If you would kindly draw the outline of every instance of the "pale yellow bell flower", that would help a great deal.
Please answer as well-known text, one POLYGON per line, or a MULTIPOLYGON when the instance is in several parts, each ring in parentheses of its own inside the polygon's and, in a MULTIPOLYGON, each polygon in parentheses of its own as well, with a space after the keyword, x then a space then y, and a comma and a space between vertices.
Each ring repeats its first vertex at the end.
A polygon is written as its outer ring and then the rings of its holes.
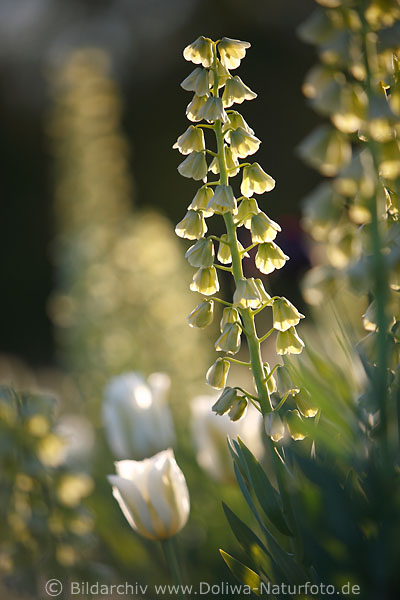
POLYGON ((214 311, 214 302, 211 298, 211 300, 205 300, 198 305, 187 317, 188 323, 190 327, 203 328, 207 327, 213 321, 214 311))
POLYGON ((219 43, 218 48, 220 55, 222 64, 228 69, 235 69, 239 67, 241 60, 245 57, 246 51, 251 45, 249 42, 223 37, 219 43))
POLYGON ((184 475, 175 460, 172 449, 168 449, 142 461, 124 460, 115 463, 117 474, 108 476, 108 480, 113 488, 113 494, 130 526, 138 533, 147 539, 156 540, 166 540, 177 534, 187 522, 190 510, 189 494, 184 475))
POLYGON ((228 412, 232 406, 233 403, 236 399, 238 395, 237 390, 234 388, 229 387, 225 387, 222 393, 218 398, 218 400, 214 403, 212 407, 212 411, 216 413, 217 415, 222 416, 228 412))
POLYGON ((267 274, 271 273, 276 269, 281 269, 289 258, 275 243, 271 241, 259 245, 255 259, 255 263, 257 267, 262 273, 267 274))
POLYGON ((336 129, 327 125, 322 125, 315 130, 299 145, 299 154, 306 162, 316 169, 322 174, 329 177, 336 175, 340 170, 349 164, 352 156, 351 144, 347 136, 336 129))
POLYGON ((199 97, 209 96, 209 90, 210 86, 209 81, 209 74, 208 70, 201 67, 198 67, 191 73, 182 81, 181 86, 184 90, 189 91, 193 91, 199 97))
POLYGON ((193 152, 187 156, 182 163, 180 163, 178 167, 178 171, 182 176, 196 180, 206 180, 208 168, 204 152, 193 152))
POLYGON ((223 125, 223 131, 228 142, 230 141, 230 130, 234 130, 241 127, 245 130, 252 135, 254 135, 254 130, 251 128, 249 126, 240 113, 232 110, 228 113, 228 118, 227 122, 223 125))
POLYGON ((230 132, 230 146, 233 158, 244 158, 257 152, 261 143, 261 140, 247 132, 246 130, 241 127, 230 132))
POLYGON ((301 314, 291 302, 284 297, 282 297, 274 300, 272 307, 273 313, 273 325, 274 329, 284 332, 298 324, 301 318, 305 318, 303 314, 301 314))
POLYGON ((275 442, 279 442, 283 438, 285 434, 285 427, 283 422, 278 413, 273 411, 273 412, 268 413, 265 417, 264 421, 266 434, 275 442))
POLYGON ((175 232, 179 237, 184 238, 191 240, 198 239, 204 236, 207 231, 207 226, 204 218, 201 211, 188 210, 184 218, 177 224, 175 228, 175 232))
MULTIPOLYGON (((224 146, 225 152, 225 158, 226 166, 228 173, 230 177, 234 177, 239 171, 239 163, 238 159, 233 157, 232 152, 230 147, 225 144, 224 146)), ((214 157, 209 167, 209 171, 213 172, 215 175, 220 173, 218 157, 214 157)))
POLYGON ((291 437, 294 441, 300 441, 304 439, 307 435, 305 425, 298 410, 294 409, 295 410, 289 410, 285 415, 285 422, 291 437))
POLYGON ((190 210, 201 210, 204 217, 210 217, 214 212, 207 210, 207 206, 214 193, 210 187, 206 186, 202 186, 196 193, 191 203, 188 208, 190 210))
POLYGON ((180 136, 179 136, 176 142, 173 146, 173 149, 178 149, 181 154, 185 155, 189 154, 194 151, 201 152, 205 150, 205 142, 203 130, 199 128, 192 125, 180 136))
POLYGON ((184 48, 183 53, 185 60, 193 62, 195 64, 202 64, 203 67, 208 68, 212 65, 213 61, 213 50, 212 43, 210 39, 203 36, 199 36, 196 40, 184 48))
POLYGON ((224 214, 228 212, 235 213, 237 209, 237 204, 231 186, 227 185, 217 185, 214 193, 207 206, 207 210, 217 214, 224 214))
POLYGON ((232 307, 225 307, 223 311, 222 317, 220 323, 220 331, 222 332, 227 324, 238 322, 240 322, 240 318, 237 309, 236 309, 232 307))
POLYGON ((228 415, 231 421, 236 422, 240 420, 241 418, 245 416, 247 410, 248 404, 247 399, 243 397, 239 397, 234 401, 230 410, 229 409, 228 415))
POLYGON ((281 229, 279 225, 268 217, 265 213, 260 212, 252 216, 251 223, 251 230, 252 244, 257 243, 270 242, 274 240, 277 234, 281 229))
POLYGON ((217 389, 222 389, 225 387, 230 367, 230 362, 222 358, 218 358, 208 370, 206 376, 206 380, 209 385, 217 389))
POLYGON ((185 257, 188 261, 193 267, 211 267, 214 262, 214 246, 212 240, 209 238, 201 238, 192 246, 186 251, 185 257))
POLYGON ((222 101, 225 108, 231 107, 234 103, 241 104, 246 100, 251 100, 257 97, 257 94, 253 91, 243 82, 239 76, 235 76, 235 77, 228 79, 225 84, 225 88, 222 97, 222 101))
POLYGON ((243 167, 243 175, 241 187, 241 192, 243 196, 250 197, 253 193, 258 194, 262 194, 265 192, 271 191, 275 186, 275 180, 263 170, 258 163, 254 163, 250 166, 243 167))
POLYGON ((260 212, 257 202, 254 198, 248 198, 244 197, 241 201, 234 219, 236 223, 243 224, 247 229, 251 229, 251 220, 252 216, 260 212))
POLYGON ((260 292, 253 277, 248 279, 240 279, 237 283, 236 289, 234 293, 233 300, 234 304, 242 308, 257 308, 262 305, 262 300, 260 292))
POLYGON ((205 120, 210 123, 215 122, 217 119, 225 123, 227 119, 227 115, 223 106, 222 99, 214 96, 210 96, 199 110, 198 115, 200 118, 205 120))
POLYGON ((203 117, 200 116, 200 112, 204 106, 207 100, 207 95, 200 97, 195 94, 192 100, 188 105, 186 109, 186 115, 189 120, 195 122, 201 121, 203 117))
POLYGON ((285 331, 278 331, 276 342, 276 349, 277 353, 281 355, 292 354, 300 354, 304 347, 304 343, 298 335, 294 327, 291 327, 285 331))
POLYGON ((239 351, 241 343, 241 328, 240 323, 236 322, 226 324, 223 331, 215 343, 215 349, 218 351, 222 351, 231 354, 235 354, 239 351))
POLYGON ((207 296, 213 295, 215 293, 219 290, 219 283, 217 274, 216 270, 214 266, 206 268, 201 268, 194 274, 193 279, 190 285, 190 291, 196 291, 207 296))

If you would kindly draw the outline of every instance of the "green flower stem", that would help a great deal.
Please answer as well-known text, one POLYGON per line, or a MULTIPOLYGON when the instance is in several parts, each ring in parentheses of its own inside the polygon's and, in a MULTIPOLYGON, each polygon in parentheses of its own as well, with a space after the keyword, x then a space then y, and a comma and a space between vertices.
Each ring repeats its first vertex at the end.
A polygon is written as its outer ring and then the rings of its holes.
POLYGON ((212 297, 212 301, 213 300, 222 304, 226 306, 231 307, 233 306, 233 304, 216 297, 212 297))
POLYGON ((249 367, 251 367, 251 363, 249 362, 242 361, 231 357, 226 356, 225 359, 226 360, 227 360, 234 363, 249 367))
POLYGON ((174 542, 174 538, 169 538, 171 539, 164 540, 160 542, 166 562, 168 566, 173 582, 175 585, 179 586, 179 591, 176 598, 186 599, 186 596, 183 591, 183 586, 181 573, 178 561, 174 542))
POLYGON ((267 333, 258 340, 260 344, 264 342, 275 330, 274 328, 271 328, 267 333))
MULTIPOLYGON (((260 405, 263 416, 272 411, 272 407, 267 386, 264 380, 265 378, 261 349, 255 326, 254 316, 250 308, 243 309, 239 308, 248 345, 252 370, 257 390, 260 405)), ((240 279, 243 279, 242 259, 239 248, 235 225, 233 219, 232 213, 228 212, 223 215, 225 222, 232 259, 232 271, 236 286, 240 279)), ((226 162, 224 140, 221 121, 217 120, 214 125, 215 132, 217 143, 217 151, 221 185, 229 185, 229 179, 226 162)), ((218 97, 217 53, 216 50, 216 45, 214 43, 214 78, 213 95, 218 97)))
POLYGON ((228 272, 232 272, 232 268, 230 267, 223 266, 218 264, 214 264, 215 267, 221 270, 228 271, 228 272))

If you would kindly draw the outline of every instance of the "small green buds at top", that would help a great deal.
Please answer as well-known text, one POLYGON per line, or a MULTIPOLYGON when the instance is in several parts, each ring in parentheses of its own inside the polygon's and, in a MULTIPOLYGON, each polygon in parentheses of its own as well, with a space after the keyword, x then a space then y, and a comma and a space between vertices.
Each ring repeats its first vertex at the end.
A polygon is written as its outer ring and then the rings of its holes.
POLYGON ((251 100, 257 97, 257 94, 244 84, 240 77, 236 76, 231 78, 226 81, 225 88, 222 98, 223 104, 225 108, 229 108, 231 106, 235 103, 241 104, 246 100, 251 100))
POLYGON ((181 84, 181 87, 187 91, 194 91, 198 97, 209 96, 209 71, 200 67, 198 67, 190 74, 189 74, 181 84))
POLYGON ((231 354, 235 354, 239 351, 241 343, 241 328, 240 323, 237 322, 233 323, 229 323, 224 327, 223 331, 215 343, 215 347, 217 351, 222 351, 231 354))
POLYGON ((246 130, 241 127, 230 132, 230 146, 233 158, 244 158, 257 152, 261 143, 261 140, 247 132, 246 130))
POLYGON ((217 389, 221 389, 225 387, 226 382, 228 375, 230 367, 229 361, 222 358, 218 358, 212 366, 207 370, 206 378, 208 385, 217 389))
POLYGON ((178 171, 182 176, 196 180, 205 180, 207 176, 207 172, 208 170, 204 152, 193 152, 187 156, 187 157, 178 167, 178 171))
POLYGON ((202 186, 197 192, 188 208, 191 210, 201 210, 204 217, 208 217, 212 215, 212 211, 207 211, 207 206, 209 202, 213 195, 213 191, 210 187, 202 186))
POLYGON ((231 186, 227 185, 218 185, 215 190, 215 192, 209 202, 207 206, 207 211, 212 211, 217 214, 223 214, 227 212, 236 212, 237 208, 237 204, 231 186))
POLYGON ((193 267, 209 267, 213 266, 214 258, 214 248, 211 238, 201 238, 192 246, 186 251, 185 257, 188 261, 193 267))
POLYGON ((218 291, 219 291, 219 283, 215 267, 212 267, 205 268, 201 268, 194 274, 193 279, 190 285, 190 291, 196 291, 207 296, 212 295, 218 291))
POLYGON ((258 308, 262 304, 262 300, 260 292, 255 282, 254 277, 249 279, 242 279, 237 282, 237 286, 233 296, 233 300, 234 304, 243 308, 258 308))
POLYGON ((296 326, 299 322, 304 317, 295 307, 290 301, 283 297, 274 300, 272 307, 273 311, 273 327, 278 330, 283 332, 288 330, 290 328, 296 326))
POLYGON ((186 113, 187 117, 190 121, 196 122, 202 120, 201 111, 207 100, 207 95, 200 97, 195 94, 192 100, 188 105, 186 109, 186 113))
POLYGON ((226 387, 221 394, 218 399, 212 407, 212 411, 221 416, 222 416, 231 409, 233 403, 237 397, 237 390, 234 388, 226 387))
POLYGON ((300 354, 304 347, 304 343, 298 335, 294 327, 290 327, 287 331, 279 331, 277 335, 276 342, 276 349, 277 353, 281 355, 290 354, 300 354))
POLYGON ((285 420, 289 433, 293 440, 300 441, 304 439, 307 435, 305 426, 303 421, 298 410, 297 409, 293 410, 289 410, 285 415, 285 420))
POLYGON ((248 42, 242 41, 225 37, 223 37, 221 41, 218 45, 218 49, 220 54, 222 64, 228 69, 235 69, 240 66, 241 59, 243 59, 246 53, 246 49, 247 49, 252 45, 248 42))
POLYGON ((214 312, 214 300, 204 300, 191 312, 187 318, 189 326, 199 328, 204 328, 211 324, 213 320, 214 312))
POLYGON ((272 240, 271 242, 263 243, 259 245, 255 259, 255 263, 257 267, 262 273, 267 274, 271 273, 276 269, 282 268, 289 257, 283 253, 283 252, 272 240))
POLYGON ((279 442, 283 438, 285 434, 285 429, 284 424, 281 419, 278 413, 273 411, 267 414, 264 421, 266 434, 275 442, 279 442))
POLYGON ((205 142, 203 130, 199 128, 191 125, 182 135, 178 137, 177 142, 173 146, 174 149, 178 149, 180 153, 185 155, 189 154, 194 151, 201 152, 205 150, 205 142))
POLYGON ((277 234, 281 229, 279 225, 268 217, 265 213, 260 212, 252 216, 251 223, 251 235, 253 244, 256 243, 270 242, 274 240, 277 234))
POLYGON ((235 308, 231 307, 225 307, 223 311, 222 317, 220 323, 220 331, 222 332, 227 324, 238 322, 240 322, 240 319, 238 311, 235 308))
POLYGON ((227 119, 227 115, 225 111, 223 106, 222 99, 218 97, 212 96, 206 99, 206 101, 202 107, 199 111, 198 115, 203 119, 211 123, 217 120, 221 120, 224 123, 227 119))
POLYGON ((241 192, 244 196, 249 197, 254 193, 259 194, 270 191, 275 188, 275 180, 263 170, 258 163, 254 163, 250 166, 243 167, 243 177, 241 187, 241 192))
POLYGON ((245 414, 247 409, 248 403, 247 399, 245 397, 241 397, 234 401, 234 402, 230 410, 229 411, 228 415, 231 421, 237 421, 241 419, 245 414))
POLYGON ((247 229, 251 228, 251 217, 259 212, 259 208, 257 202, 254 198, 246 198, 246 197, 242 199, 238 208, 238 211, 235 217, 235 223, 239 223, 244 225, 247 229))
POLYGON ((198 239, 204 236, 207 231, 207 226, 205 222, 204 218, 201 212, 192 210, 188 210, 184 218, 176 225, 175 230, 176 233, 179 237, 184 238, 191 240, 198 239))
POLYGON ((185 60, 190 61, 196 64, 201 64, 207 68, 211 66, 213 61, 213 54, 212 43, 210 39, 203 36, 199 36, 195 41, 190 44, 184 49, 183 54, 185 60))

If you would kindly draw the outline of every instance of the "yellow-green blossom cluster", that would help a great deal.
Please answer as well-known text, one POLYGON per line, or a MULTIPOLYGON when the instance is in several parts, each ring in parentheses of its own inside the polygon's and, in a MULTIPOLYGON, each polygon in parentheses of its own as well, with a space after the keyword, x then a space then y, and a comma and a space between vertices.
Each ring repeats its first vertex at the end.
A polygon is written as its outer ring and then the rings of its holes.
POLYGON ((223 392, 213 408, 219 414, 228 413, 233 421, 245 415, 248 401, 252 401, 264 415, 273 412, 274 406, 269 396, 277 389, 272 368, 262 360, 261 344, 272 333, 276 332, 276 350, 278 355, 299 354, 305 346, 295 329, 303 316, 286 298, 268 295, 261 278, 244 277, 242 259, 249 256, 248 250, 256 246, 255 265, 264 276, 283 267, 289 258, 274 240, 282 229, 259 207, 256 197, 273 190, 276 181, 256 162, 240 162, 258 152, 261 142, 234 106, 257 96, 238 76, 230 73, 240 65, 250 44, 242 41, 224 38, 216 42, 202 36, 184 49, 184 58, 197 66, 182 82, 182 88, 195 94, 187 107, 186 114, 191 123, 186 131, 179 136, 174 146, 185 157, 178 167, 179 174, 203 183, 190 202, 186 214, 176 227, 176 235, 194 242, 186 253, 187 260, 196 270, 189 288, 203 296, 199 305, 190 313, 188 320, 191 327, 206 327, 212 322, 216 305, 224 305, 220 326, 220 334, 215 343, 216 351, 223 353, 209 369, 206 377, 209 385, 223 392), (252 369, 257 394, 229 387, 227 383, 231 362, 242 362, 233 358, 241 349, 242 333, 246 336, 251 361, 243 363, 252 369), (220 290, 218 270, 231 272, 236 286, 232 298, 229 302, 214 295, 220 290), (263 336, 258 336, 255 324, 255 316, 265 308, 272 309, 273 328, 263 336), (220 214, 224 221, 226 232, 219 237, 208 234, 207 218, 220 214), (240 227, 249 229, 252 245, 246 249, 239 242, 237 232, 240 227), (239 195, 230 183, 230 178, 240 176, 239 195), (212 131, 214 135, 209 141, 217 145, 215 151, 209 148, 206 138, 212 131))

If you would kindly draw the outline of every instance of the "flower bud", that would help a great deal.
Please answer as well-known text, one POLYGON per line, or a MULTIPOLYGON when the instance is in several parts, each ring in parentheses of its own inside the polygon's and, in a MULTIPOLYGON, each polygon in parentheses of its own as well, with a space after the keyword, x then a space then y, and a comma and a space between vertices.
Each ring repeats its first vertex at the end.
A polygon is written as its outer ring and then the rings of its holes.
POLYGON ((235 103, 241 104, 246 100, 251 100, 257 97, 257 94, 251 90, 248 86, 245 85, 239 76, 234 76, 236 77, 231 78, 226 81, 225 88, 222 97, 223 104, 225 108, 229 108, 231 106, 235 103))
POLYGON ((194 91, 198 97, 209 96, 209 71, 198 66, 193 72, 189 74, 181 84, 182 88, 187 91, 194 91))
POLYGON ((274 375, 270 375, 270 368, 268 363, 264 363, 264 374, 266 379, 268 377, 267 383, 267 387, 270 395, 277 391, 277 386, 276 381, 274 375))
POLYGON ((192 246, 186 252, 185 257, 192 267, 209 267, 213 266, 214 258, 214 246, 212 240, 209 238, 201 238, 192 246))
POLYGON ((199 114, 200 119, 204 119, 210 123, 220 119, 224 123, 227 119, 227 115, 224 109, 221 98, 213 96, 208 97, 205 103, 199 111, 198 116, 199 114))
POLYGON ((217 389, 222 389, 225 387, 230 367, 230 362, 227 360, 222 358, 218 358, 212 366, 208 370, 206 376, 206 380, 209 385, 217 389))
POLYGON ((204 328, 209 325, 213 321, 214 311, 214 300, 204 300, 191 312, 187 318, 190 327, 204 328))
POLYGON ((213 52, 212 43, 210 39, 203 36, 199 36, 195 41, 190 44, 184 49, 183 54, 185 60, 190 61, 196 64, 201 64, 208 69, 212 65, 213 59, 213 52))
POLYGON ((274 240, 277 234, 281 229, 279 225, 268 217, 264 212, 260 212, 257 214, 252 216, 251 223, 251 233, 253 245, 255 243, 270 242, 274 240))
POLYGON ((303 160, 319 171, 324 176, 331 177, 337 174, 341 168, 345 167, 350 162, 352 154, 351 144, 348 140, 348 137, 330 126, 325 125, 319 127, 308 136, 299 146, 299 153, 303 160))
POLYGON ((247 410, 248 402, 245 397, 240 397, 233 403, 231 408, 228 413, 228 415, 231 421, 235 422, 241 419, 245 414, 247 410))
POLYGON ((235 223, 243 223, 246 228, 249 229, 251 228, 251 220, 252 216, 260 212, 257 202, 254 198, 248 198, 244 197, 241 201, 239 205, 237 214, 235 216, 235 223))
POLYGON ((223 37, 221 41, 218 45, 218 49, 220 54, 222 64, 228 69, 236 69, 240 65, 241 59, 243 59, 246 53, 246 49, 247 49, 252 45, 248 42, 223 37))
POLYGON ((274 300, 272 307, 273 311, 273 327, 278 330, 283 332, 286 331, 290 328, 296 326, 299 322, 301 318, 304 318, 304 315, 299 312, 290 301, 283 297, 274 300))
POLYGON ((315 417, 318 411, 318 407, 313 403, 310 396, 303 391, 302 391, 296 395, 295 400, 298 409, 302 416, 306 418, 310 418, 315 417))
POLYGON ((125 517, 132 528, 146 538, 153 540, 163 540, 171 538, 183 528, 187 521, 190 509, 189 494, 184 476, 177 464, 173 452, 170 448, 151 457, 142 461, 124 460, 115 463, 117 475, 109 475, 108 480, 113 487, 113 494, 118 502, 125 517))
POLYGON ((289 374, 287 366, 279 366, 276 372, 277 379, 279 392, 283 395, 289 392, 293 396, 300 392, 300 389, 293 383, 292 379, 289 374))
POLYGON ((192 152, 185 159, 178 167, 178 171, 182 176, 196 180, 205 180, 208 170, 204 152, 192 152))
POLYGON ((235 354, 239 351, 241 343, 241 328, 240 323, 236 322, 234 323, 230 323, 225 326, 223 331, 215 343, 215 347, 217 351, 222 351, 231 354, 235 354))
POLYGON ((175 439, 173 424, 169 408, 166 399, 170 384, 169 378, 166 374, 156 373, 150 376, 147 382, 141 375, 131 372, 112 378, 106 388, 102 409, 102 416, 107 440, 114 456, 121 460, 130 457, 142 459, 168 447, 174 443, 175 439))
POLYGON ((222 317, 220 323, 220 331, 222 332, 227 324, 238 322, 240 323, 240 319, 238 311, 235 308, 231 307, 225 307, 223 311, 222 317))
POLYGON ((259 244, 255 260, 256 267, 263 273, 266 274, 272 273, 275 269, 281 269, 289 258, 283 251, 273 241, 259 244))
POLYGON ((190 285, 190 291, 196 291, 207 296, 213 295, 215 293, 219 290, 219 283, 215 267, 214 266, 206 268, 201 268, 194 274, 193 279, 190 285))
POLYGON ((281 355, 290 354, 300 354, 304 347, 304 343, 298 335, 294 327, 290 327, 287 331, 278 331, 276 342, 276 349, 277 353, 281 355))
POLYGON ((237 208, 237 204, 231 186, 227 185, 217 185, 214 193, 207 206, 207 210, 212 211, 217 214, 223 214, 229 212, 236 212, 237 208))
POLYGON ((242 128, 250 134, 254 136, 254 130, 249 127, 249 126, 240 113, 236 111, 232 111, 228 113, 228 120, 223 127, 223 131, 228 142, 230 141, 230 130, 234 130, 240 127, 242 128))
POLYGON ((269 413, 265 417, 265 429, 266 433, 274 442, 278 442, 284 437, 285 433, 285 429, 284 424, 277 412, 274 411, 269 413))
MULTIPOLYGON (((229 264, 232 262, 232 258, 230 248, 228 242, 228 238, 227 234, 222 234, 219 239, 223 240, 219 243, 219 248, 217 256, 218 260, 223 264, 229 264)), ((240 242, 237 242, 239 252, 243 252, 244 248, 240 242)), ((247 252, 241 255, 248 258, 250 256, 247 252)))
POLYGON ((201 111, 205 104, 207 100, 207 95, 200 97, 195 94, 192 100, 188 105, 186 109, 186 113, 187 117, 190 121, 196 122, 202 120, 201 111))
POLYGON ((300 441, 304 439, 307 435, 305 426, 303 421, 298 410, 294 409, 295 410, 289 410, 285 415, 285 422, 287 426, 290 435, 292 439, 296 441, 300 441))
POLYGON ((207 211, 206 209, 209 202, 213 195, 213 191, 210 187, 202 186, 196 193, 191 203, 188 208, 190 210, 201 210, 204 217, 208 217, 212 215, 212 211, 207 211))
POLYGON ((205 150, 205 141, 203 132, 200 128, 190 125, 186 131, 182 135, 178 137, 177 142, 173 145, 173 149, 178 149, 181 154, 185 155, 189 154, 194 151, 196 152, 200 152, 205 150))
POLYGON ((229 411, 233 403, 237 397, 237 390, 234 388, 226 387, 221 394, 218 399, 212 407, 212 411, 218 415, 222 416, 229 411))
POLYGON ((175 232, 179 237, 184 238, 191 240, 198 239, 204 236, 207 231, 207 226, 205 222, 204 218, 201 212, 192 210, 188 210, 184 218, 177 224, 175 228, 175 232))
POLYGON ((250 134, 245 130, 241 127, 230 132, 230 146, 233 158, 244 158, 257 152, 262 141, 250 134))
POLYGON ((233 296, 233 300, 234 304, 243 308, 258 308, 262 303, 261 296, 253 277, 249 279, 242 279, 237 282, 237 286, 233 296))
POLYGON ((241 192, 244 196, 249 197, 254 193, 259 194, 270 191, 275 187, 275 180, 263 170, 258 163, 254 163, 250 166, 243 167, 243 175, 241 187, 241 192))

